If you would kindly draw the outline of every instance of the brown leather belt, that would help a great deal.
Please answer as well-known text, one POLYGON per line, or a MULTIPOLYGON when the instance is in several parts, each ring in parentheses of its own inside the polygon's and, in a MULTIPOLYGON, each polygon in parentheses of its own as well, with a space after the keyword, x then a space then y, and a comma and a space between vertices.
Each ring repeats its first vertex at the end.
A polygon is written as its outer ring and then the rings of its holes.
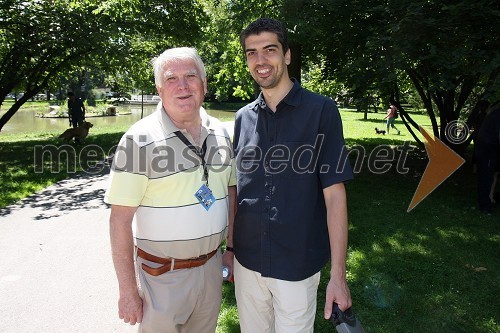
POLYGON ((142 269, 149 274, 153 276, 158 276, 172 270, 183 269, 197 267, 204 265, 207 261, 215 255, 218 249, 215 250, 209 253, 196 258, 188 259, 184 259, 164 258, 155 256, 146 252, 139 248, 137 248, 137 255, 142 258, 148 261, 160 264, 163 264, 160 267, 154 268, 142 263, 142 269))

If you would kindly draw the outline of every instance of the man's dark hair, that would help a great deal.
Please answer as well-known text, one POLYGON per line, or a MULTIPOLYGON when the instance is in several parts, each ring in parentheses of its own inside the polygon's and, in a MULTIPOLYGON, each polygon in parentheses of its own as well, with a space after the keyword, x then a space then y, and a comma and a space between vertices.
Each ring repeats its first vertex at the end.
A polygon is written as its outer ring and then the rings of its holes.
POLYGON ((286 28, 280 21, 268 18, 259 18, 248 25, 240 34, 240 42, 244 52, 245 52, 245 39, 251 35, 258 35, 263 32, 267 32, 276 33, 278 40, 282 46, 284 54, 289 48, 288 43, 287 32, 286 28))
POLYGON ((67 93, 68 98, 69 97, 74 96, 74 93, 70 91, 68 92, 67 93))

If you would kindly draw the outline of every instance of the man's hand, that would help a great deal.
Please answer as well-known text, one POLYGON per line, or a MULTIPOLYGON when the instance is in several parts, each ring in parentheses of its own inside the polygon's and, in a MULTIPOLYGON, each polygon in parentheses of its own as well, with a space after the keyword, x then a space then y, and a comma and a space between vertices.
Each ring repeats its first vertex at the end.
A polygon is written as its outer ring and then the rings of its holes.
POLYGON ((120 296, 118 303, 119 313, 119 318, 122 319, 126 323, 130 323, 130 325, 134 325, 142 322, 143 310, 143 303, 141 297, 136 293, 131 293, 133 294, 120 296))
POLYGON ((335 279, 331 278, 327 286, 326 291, 326 300, 324 312, 324 318, 328 320, 331 316, 334 302, 337 303, 341 311, 344 311, 351 307, 352 303, 350 292, 345 279, 335 279))
POLYGON ((222 262, 224 266, 228 267, 229 271, 229 275, 227 281, 230 282, 234 282, 233 270, 234 264, 234 253, 230 251, 225 251, 222 258, 222 262))

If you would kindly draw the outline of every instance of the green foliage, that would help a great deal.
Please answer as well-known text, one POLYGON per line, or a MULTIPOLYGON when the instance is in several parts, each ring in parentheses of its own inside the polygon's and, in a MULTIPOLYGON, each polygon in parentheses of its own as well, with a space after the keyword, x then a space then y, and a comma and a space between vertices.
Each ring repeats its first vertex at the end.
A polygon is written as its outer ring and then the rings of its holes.
POLYGON ((312 63, 309 67, 304 73, 302 77, 302 86, 305 88, 320 94, 336 99, 344 94, 345 90, 344 86, 340 83, 336 82, 325 75, 325 65, 323 61, 316 63, 312 63))
MULTIPOLYGON (((0 103, 10 91, 25 92, 25 96, 0 119, 0 129, 25 101, 48 86, 53 89, 72 82, 75 90, 82 85, 82 76, 90 78, 84 82, 88 89, 96 76, 124 91, 134 88, 150 92, 155 91, 149 60, 168 47, 186 45, 198 48, 207 66, 209 83, 209 98, 219 101, 251 99, 255 92, 253 81, 248 73, 238 40, 239 32, 252 20, 265 16, 282 20, 288 25, 290 42, 301 48, 304 84, 312 90, 331 96, 339 94, 356 100, 361 110, 381 100, 385 106, 392 94, 400 101, 409 101, 426 109, 435 135, 445 140, 444 131, 449 122, 460 119, 472 126, 478 114, 477 101, 483 99, 494 102, 500 100, 499 62, 499 28, 495 23, 500 15, 499 5, 489 0, 429 2, 424 0, 391 2, 376 0, 313 0, 309 1, 283 0, 261 1, 223 0, 175 1, 118 0, 98 1, 44 0, 28 2, 11 0, 0 3, 0 103)), ((402 119, 417 128, 410 114, 402 112, 402 119)))
POLYGON ((0 120, 0 130, 25 101, 67 73, 96 67, 109 73, 119 73, 131 80, 135 80, 142 88, 149 75, 143 64, 165 48, 179 44, 194 44, 199 39, 202 25, 206 23, 206 17, 200 5, 196 2, 179 1, 175 2, 140 0, 122 1, 118 0, 102 1, 42 0, 29 2, 17 0, 13 0, 0 3, 0 75, 0 104, 6 95, 13 90, 24 91, 24 95, 0 120))
MULTIPOLYGON (((359 97, 375 89, 386 99, 392 94, 401 100, 406 96, 397 96, 401 91, 400 86, 407 86, 408 80, 413 85, 412 94, 417 93, 426 109, 436 135, 446 141, 444 131, 448 123, 459 118, 467 119, 470 126, 478 112, 473 112, 478 100, 485 99, 494 102, 499 100, 500 45, 499 41, 500 31, 498 25, 491 23, 498 20, 500 13, 498 4, 485 0, 451 2, 415 1, 384 2, 379 0, 357 1, 333 0, 317 0, 303 3, 300 13, 302 20, 291 20, 297 25, 298 35, 307 38, 301 38, 305 55, 310 59, 325 57, 328 73, 343 83, 359 97)), ((403 113, 402 117, 417 128, 417 124, 412 122, 411 116, 403 113)))
POLYGON ((200 45, 200 53, 205 63, 207 69, 209 96, 220 102, 231 100, 249 100, 253 95, 253 90, 252 79, 248 72, 239 41, 238 37, 240 28, 233 27, 233 21, 231 7, 235 3, 227 0, 206 0, 204 3, 205 10, 210 19, 211 24, 204 28, 205 39, 200 45))
POLYGON ((211 72, 215 72, 211 83, 215 88, 214 94, 217 101, 227 101, 232 96, 244 100, 248 100, 253 96, 252 85, 252 79, 246 69, 246 64, 243 57, 240 45, 235 36, 233 36, 234 38, 226 43, 226 49, 219 56, 219 62, 210 66, 211 72))

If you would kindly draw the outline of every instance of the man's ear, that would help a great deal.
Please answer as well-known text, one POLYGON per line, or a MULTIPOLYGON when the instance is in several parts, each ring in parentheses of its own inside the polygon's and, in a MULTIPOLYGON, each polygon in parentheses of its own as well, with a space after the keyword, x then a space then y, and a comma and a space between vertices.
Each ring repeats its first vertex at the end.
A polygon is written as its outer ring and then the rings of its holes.
POLYGON ((291 61, 291 52, 289 47, 288 49, 285 53, 285 59, 286 65, 289 65, 291 61))
POLYGON ((206 95, 208 91, 207 88, 207 81, 206 77, 203 81, 204 89, 204 95, 206 95))

